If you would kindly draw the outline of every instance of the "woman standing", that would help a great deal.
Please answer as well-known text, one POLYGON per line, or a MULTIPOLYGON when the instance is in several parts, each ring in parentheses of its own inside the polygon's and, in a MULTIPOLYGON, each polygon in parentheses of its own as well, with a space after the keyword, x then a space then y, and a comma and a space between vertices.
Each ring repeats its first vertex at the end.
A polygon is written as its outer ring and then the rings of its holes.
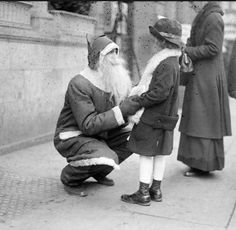
POLYGON ((236 99, 236 40, 235 40, 233 45, 232 52, 230 58, 228 72, 228 90, 229 94, 231 97, 236 99))
POLYGON ((194 65, 194 71, 189 78, 186 86, 183 104, 182 115, 179 130, 181 133, 177 159, 191 168, 183 174, 186 176, 193 176, 201 174, 205 174, 215 170, 222 170, 224 167, 224 153, 223 136, 231 136, 231 125, 227 83, 223 61, 222 48, 224 33, 224 25, 222 17, 223 12, 219 5, 215 2, 205 2, 203 6, 201 2, 191 1, 191 5, 198 13, 192 24, 191 34, 186 46, 185 51, 192 60, 194 65))

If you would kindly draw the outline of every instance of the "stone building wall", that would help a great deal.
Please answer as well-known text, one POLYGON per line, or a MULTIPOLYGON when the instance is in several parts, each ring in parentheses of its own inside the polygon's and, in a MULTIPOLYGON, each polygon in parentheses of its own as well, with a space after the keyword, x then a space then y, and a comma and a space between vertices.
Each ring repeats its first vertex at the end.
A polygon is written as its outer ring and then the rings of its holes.
MULTIPOLYGON (((0 1, 0 126, 0 154, 19 148, 51 139, 54 131, 58 115, 64 100, 64 94, 68 81, 87 64, 86 56, 87 52, 85 34, 100 34, 112 28, 112 21, 116 13, 115 2, 97 1, 92 8, 90 17, 57 11, 48 12, 47 1, 0 1), (108 3, 113 4, 112 8, 108 3)), ((178 19, 183 25, 183 42, 189 36, 190 26, 195 15, 193 11, 185 1, 134 1, 132 16, 132 42, 141 73, 152 52, 153 39, 148 30, 148 26, 154 24, 158 16, 163 16, 178 19)), ((221 1, 221 5, 225 11, 224 19, 225 23, 225 50, 229 55, 231 45, 235 38, 236 31, 236 7, 235 3, 221 1)), ((133 79, 136 83, 140 79, 133 60, 133 79)), ((122 50, 126 53, 128 43, 121 41, 124 46, 122 50)))
POLYGON ((2 154, 20 148, 52 139, 58 117, 64 101, 64 93, 66 89, 68 81, 84 67, 87 63, 86 57, 87 49, 85 34, 94 34, 94 30, 96 22, 94 18, 86 16, 58 11, 54 11, 48 12, 47 6, 47 2, 28 2, 17 1, 13 2, 0 2, 0 111, 0 154, 2 154))

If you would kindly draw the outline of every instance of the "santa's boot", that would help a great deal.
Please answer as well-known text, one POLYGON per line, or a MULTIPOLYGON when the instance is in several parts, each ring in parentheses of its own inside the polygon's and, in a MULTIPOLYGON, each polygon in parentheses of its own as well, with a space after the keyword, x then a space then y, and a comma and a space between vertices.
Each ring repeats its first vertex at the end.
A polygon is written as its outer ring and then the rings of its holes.
POLYGON ((150 205, 150 200, 151 202, 149 191, 149 184, 145 184, 147 183, 140 182, 139 190, 136 192, 132 194, 128 195, 129 194, 124 194, 121 196, 121 200, 128 203, 139 204, 139 205, 148 206, 150 205))
POLYGON ((151 200, 158 202, 161 202, 162 200, 162 193, 160 188, 161 182, 162 181, 154 180, 153 181, 153 182, 149 190, 150 194, 151 200))

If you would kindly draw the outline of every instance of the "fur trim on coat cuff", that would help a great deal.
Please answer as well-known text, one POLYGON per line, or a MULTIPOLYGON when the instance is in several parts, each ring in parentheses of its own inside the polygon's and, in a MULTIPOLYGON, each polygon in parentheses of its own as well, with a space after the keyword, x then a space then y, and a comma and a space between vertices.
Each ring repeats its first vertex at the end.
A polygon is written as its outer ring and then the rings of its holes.
POLYGON ((111 166, 115 169, 120 169, 120 166, 117 164, 116 164, 114 160, 109 158, 103 157, 98 157, 100 158, 82 159, 84 160, 71 161, 69 164, 74 167, 84 166, 97 165, 107 165, 111 166))

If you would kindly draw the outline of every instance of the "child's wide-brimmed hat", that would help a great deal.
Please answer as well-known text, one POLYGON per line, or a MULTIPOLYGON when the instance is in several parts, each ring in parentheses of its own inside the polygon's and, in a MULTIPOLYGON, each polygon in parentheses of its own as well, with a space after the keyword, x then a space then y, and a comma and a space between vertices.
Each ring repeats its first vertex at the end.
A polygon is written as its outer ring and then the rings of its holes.
POLYGON ((158 19, 154 26, 149 26, 149 30, 152 35, 157 38, 162 38, 168 41, 169 42, 174 44, 180 47, 182 47, 183 43, 181 39, 182 33, 182 27, 180 23, 176 20, 174 20, 166 18, 160 18, 162 19, 158 19))

